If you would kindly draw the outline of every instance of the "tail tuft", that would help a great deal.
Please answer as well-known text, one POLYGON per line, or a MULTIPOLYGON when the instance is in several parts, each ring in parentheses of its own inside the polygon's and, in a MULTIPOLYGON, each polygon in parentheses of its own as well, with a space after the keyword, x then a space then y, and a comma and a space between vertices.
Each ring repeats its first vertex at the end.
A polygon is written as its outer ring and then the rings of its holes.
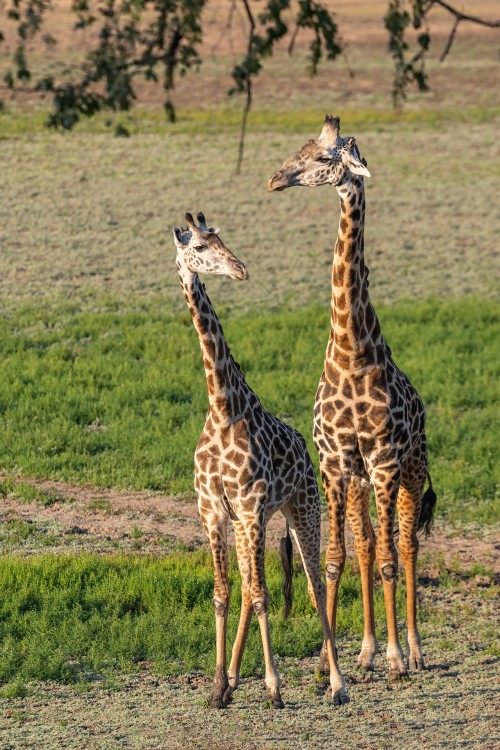
POLYGON ((284 615, 287 619, 291 610, 293 594, 292 578, 293 570, 293 547, 290 535, 289 523, 287 521, 285 535, 280 541, 280 553, 284 574, 283 593, 285 601, 285 606, 284 615))
POLYGON ((437 498, 436 494, 433 489, 430 474, 427 475, 429 486, 423 496, 418 523, 418 531, 423 530, 425 537, 430 536, 434 519, 433 519, 437 498))

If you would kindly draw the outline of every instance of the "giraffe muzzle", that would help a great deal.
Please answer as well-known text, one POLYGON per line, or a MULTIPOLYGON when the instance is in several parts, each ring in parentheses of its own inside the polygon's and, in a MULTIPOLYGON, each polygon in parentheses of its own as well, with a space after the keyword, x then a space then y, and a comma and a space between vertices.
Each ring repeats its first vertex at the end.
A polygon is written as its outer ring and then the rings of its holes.
POLYGON ((230 275, 233 279, 242 280, 249 280, 249 275, 248 271, 243 263, 238 261, 233 264, 233 269, 234 273, 230 275))
POLYGON ((268 181, 267 187, 269 192, 282 191, 293 186, 301 186, 300 177, 300 173, 294 170, 282 169, 274 173, 268 181))
POLYGON ((282 171, 276 171, 271 177, 268 181, 267 187, 269 192, 285 190, 288 186, 288 181, 285 177, 285 180, 282 171))

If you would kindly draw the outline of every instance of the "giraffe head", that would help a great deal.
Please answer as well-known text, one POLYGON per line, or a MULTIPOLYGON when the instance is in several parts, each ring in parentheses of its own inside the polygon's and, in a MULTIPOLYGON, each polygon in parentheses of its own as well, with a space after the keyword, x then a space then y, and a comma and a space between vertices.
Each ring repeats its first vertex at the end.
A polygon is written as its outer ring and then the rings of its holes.
POLYGON ((280 191, 293 186, 317 186, 327 184, 339 186, 349 180, 351 174, 370 176, 365 162, 361 158, 353 137, 342 138, 339 133, 340 125, 340 118, 327 114, 324 123, 319 139, 307 141, 299 151, 286 160, 280 170, 274 173, 268 182, 268 191, 280 191))
POLYGON ((177 264, 179 268, 186 267, 191 273, 224 274, 238 280, 247 280, 249 275, 245 265, 235 257, 218 236, 221 227, 207 226, 204 214, 200 212, 197 216, 199 226, 195 223, 193 217, 190 213, 186 213, 185 218, 188 224, 188 228, 184 229, 177 227, 173 228, 174 239, 177 249, 177 264))

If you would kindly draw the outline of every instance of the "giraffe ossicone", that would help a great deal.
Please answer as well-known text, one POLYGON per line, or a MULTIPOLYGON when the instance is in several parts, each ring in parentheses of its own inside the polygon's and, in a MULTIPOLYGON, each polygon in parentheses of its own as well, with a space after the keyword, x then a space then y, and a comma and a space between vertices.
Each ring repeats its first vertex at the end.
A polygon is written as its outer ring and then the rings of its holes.
MULTIPOLYGON (((325 605, 325 589, 320 572, 320 500, 314 469, 303 438, 297 431, 265 410, 230 353, 220 324, 198 273, 225 274, 240 281, 248 278, 246 267, 225 246, 215 228, 207 226, 204 215, 200 213, 196 224, 191 214, 186 214, 187 230, 175 226, 173 231, 177 252, 177 264, 184 293, 201 346, 206 377, 209 407, 204 427, 195 452, 195 487, 201 519, 211 547, 214 564, 214 607, 216 623, 216 670, 208 705, 217 708, 226 707, 238 683, 242 656, 253 611, 258 618, 265 661, 265 683, 273 707, 282 707, 280 680, 272 655, 268 616, 268 597, 264 566, 266 524, 278 509, 285 516, 287 523, 299 548, 308 580, 310 596, 320 615, 329 670, 334 705, 348 703, 349 697, 337 661, 325 605), (229 519, 233 523, 238 563, 242 580, 242 600, 239 624, 229 668, 226 663, 226 645, 229 598, 227 528, 229 519)), ((291 585, 291 545, 283 545, 287 552, 287 592, 291 585)))
MULTIPOLYGON (((397 553, 394 543, 394 519, 397 505, 399 516, 399 548, 406 573, 408 666, 420 670, 424 665, 416 622, 416 564, 419 530, 429 531, 436 499, 428 474, 424 407, 415 389, 394 362, 368 294, 368 275, 364 260, 364 235, 365 201, 363 178, 371 176, 353 138, 340 137, 340 118, 327 115, 319 138, 308 141, 275 172, 268 181, 268 191, 279 191, 295 186, 334 185, 339 193, 341 213, 333 260, 331 329, 322 373, 315 400, 313 437, 319 454, 321 474, 330 516, 330 530, 326 558, 327 568, 340 572, 327 578, 327 613, 334 638, 339 582, 345 560, 344 526, 346 514, 352 528, 361 571, 365 627, 358 663, 366 669, 372 669, 378 646, 375 634, 373 595, 373 566, 376 557, 383 583, 388 629, 387 657, 390 677, 405 675, 406 671, 398 635, 395 602, 397 562, 397 553), (375 489, 378 520, 378 537, 376 541, 368 510, 370 483, 375 489), (427 478, 430 489, 422 493, 427 478)), ((322 653, 321 667, 326 671, 328 667, 322 653)))

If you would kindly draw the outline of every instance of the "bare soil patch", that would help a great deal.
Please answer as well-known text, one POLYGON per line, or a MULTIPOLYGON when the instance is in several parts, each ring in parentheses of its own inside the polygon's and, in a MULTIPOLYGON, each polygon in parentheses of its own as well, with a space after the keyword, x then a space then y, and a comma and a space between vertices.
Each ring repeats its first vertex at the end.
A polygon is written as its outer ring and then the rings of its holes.
MULTIPOLYGON (((280 42, 272 59, 267 61, 255 84, 256 105, 270 107, 317 106, 319 97, 336 98, 342 105, 356 103, 363 99, 371 106, 381 97, 385 107, 390 107, 390 95, 394 74, 392 60, 387 49, 388 35, 382 21, 388 6, 387 0, 353 3, 348 0, 326 0, 325 5, 334 13, 345 47, 345 55, 333 62, 323 61, 317 77, 309 76, 307 58, 312 34, 303 29, 297 38, 293 57, 287 53, 290 36, 280 42)), ((499 75, 497 58, 498 30, 467 23, 460 24, 452 50, 444 65, 438 62, 451 29, 454 18, 441 9, 435 9, 429 18, 432 40, 428 63, 432 93, 426 97, 418 96, 419 106, 438 103, 443 97, 452 97, 465 105, 478 100, 499 75)), ((220 106, 228 102, 227 93, 232 86, 231 71, 244 54, 247 46, 248 25, 243 8, 235 3, 231 25, 227 24, 231 3, 226 0, 214 0, 207 4, 202 16, 203 40, 199 50, 203 63, 198 71, 189 71, 186 77, 178 77, 174 100, 179 108, 220 106)), ((75 67, 96 41, 97 29, 93 27, 73 33, 74 19, 69 0, 57 3, 53 11, 46 14, 44 30, 59 41, 54 47, 47 47, 41 34, 27 44, 35 73, 60 74, 65 69, 75 67)), ((165 101, 163 87, 138 79, 134 84, 139 104, 160 107, 165 101)), ((8 102, 28 108, 44 101, 45 95, 21 89, 13 92, 0 88, 0 93, 8 102)), ((6 41, 0 49, 0 72, 11 65, 6 55, 12 54, 17 43, 14 23, 1 22, 6 41)), ((493 21, 498 15, 495 0, 476 0, 472 7, 463 10, 493 21)), ((407 34, 410 41, 418 34, 410 29, 407 34)), ((293 29, 292 12, 288 21, 293 29)))
MULTIPOLYGON (((0 522, 19 519, 45 531, 42 537, 45 550, 65 548, 77 538, 80 546, 95 550, 114 546, 149 551, 154 548, 168 548, 180 544, 190 548, 209 547, 200 521, 195 500, 148 492, 127 492, 66 484, 61 482, 33 480, 22 480, 57 494, 58 501, 49 506, 41 506, 36 503, 21 503, 14 497, 0 498, 0 522), (46 531, 51 532, 49 545, 46 531)), ((437 524, 431 537, 421 541, 421 556, 443 564, 466 569, 479 562, 496 573, 500 573, 500 532, 497 528, 449 527, 437 524)), ((270 521, 267 536, 269 546, 276 548, 284 531, 284 518, 278 513, 270 521)), ((328 519, 325 511, 322 524, 322 544, 325 549, 328 533, 328 519)), ((347 549, 349 557, 355 557, 351 531, 347 527, 347 549)), ((36 533, 22 546, 35 551, 38 547, 36 533)))

